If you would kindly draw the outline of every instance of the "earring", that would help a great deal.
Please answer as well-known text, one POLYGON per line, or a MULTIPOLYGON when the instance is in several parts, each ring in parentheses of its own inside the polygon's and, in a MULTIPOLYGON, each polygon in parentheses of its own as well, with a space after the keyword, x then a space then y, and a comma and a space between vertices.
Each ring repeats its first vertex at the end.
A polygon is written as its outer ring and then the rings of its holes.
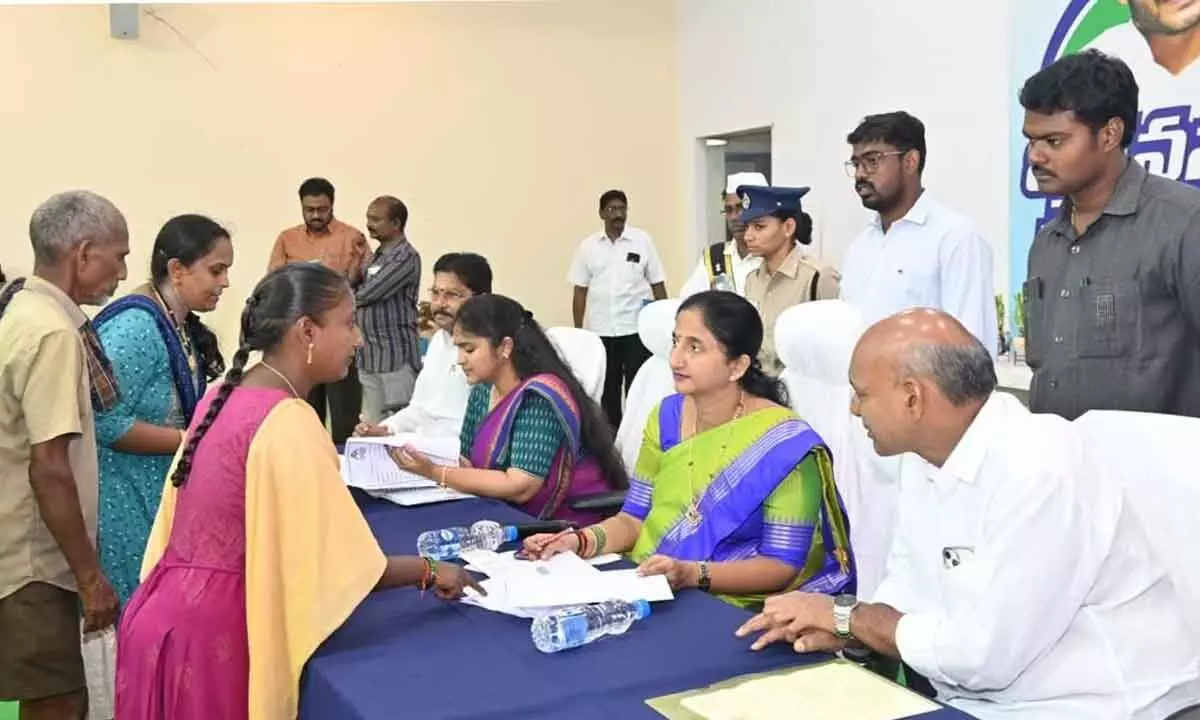
POLYGON ((306 365, 311 365, 313 361, 313 349, 314 345, 311 341, 307 346, 306 365))

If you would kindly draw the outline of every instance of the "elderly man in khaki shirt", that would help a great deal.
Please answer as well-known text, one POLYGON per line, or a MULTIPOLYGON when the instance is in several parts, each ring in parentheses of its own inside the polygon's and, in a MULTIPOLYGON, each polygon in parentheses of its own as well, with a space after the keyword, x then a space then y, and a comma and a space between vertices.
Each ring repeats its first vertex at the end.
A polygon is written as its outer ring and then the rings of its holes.
POLYGON ((745 240, 750 254, 762 258, 763 262, 747 279, 745 296, 758 310, 763 320, 765 333, 760 358, 764 371, 776 377, 784 370, 775 351, 775 323, 780 314, 791 306, 813 300, 838 298, 840 277, 835 269, 816 258, 801 252, 801 246, 810 244, 812 239, 812 219, 801 209, 801 199, 810 189, 806 187, 739 186, 737 193, 742 200, 742 222, 746 225, 745 240))
POLYGON ((0 699, 21 701, 21 718, 83 718, 86 711, 86 688, 81 651, 80 604, 86 633, 114 624, 118 610, 116 593, 102 573, 95 548, 98 474, 92 407, 110 407, 118 393, 111 368, 80 304, 103 305, 126 275, 125 258, 129 250, 126 220, 111 202, 90 192, 74 191, 53 196, 35 211, 29 225, 35 257, 34 275, 14 280, 0 292, 0 658, 0 699))

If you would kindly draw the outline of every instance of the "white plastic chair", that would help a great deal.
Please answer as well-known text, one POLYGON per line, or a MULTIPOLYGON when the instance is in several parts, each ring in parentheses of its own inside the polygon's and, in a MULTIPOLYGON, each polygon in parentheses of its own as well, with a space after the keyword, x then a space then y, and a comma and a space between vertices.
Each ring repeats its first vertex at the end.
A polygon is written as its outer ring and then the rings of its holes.
POLYGON ((607 368, 606 353, 603 343, 597 334, 581 328, 560 326, 548 328, 546 334, 554 345, 563 359, 579 381, 585 392, 599 403, 602 397, 607 368))
POLYGON ((628 390, 622 421, 617 431, 615 444, 629 472, 633 472, 642 443, 644 426, 651 412, 660 401, 675 391, 673 377, 669 363, 676 313, 682 301, 676 298, 654 301, 643 307, 638 316, 638 330, 641 341, 653 354, 640 368, 628 390))
POLYGON ((870 598, 883 577, 893 532, 899 484, 899 458, 882 458, 876 454, 860 420, 850 413, 852 392, 848 377, 852 353, 865 328, 861 312, 842 300, 825 300, 805 303, 790 308, 780 315, 774 329, 777 352, 786 369, 781 376, 787 387, 792 408, 822 436, 833 457, 835 480, 850 519, 852 544, 857 564, 859 597, 870 598))
POLYGON ((1200 419, 1138 412, 1092 410, 1073 422, 1083 435, 1085 450, 1095 462, 1108 469, 1122 481, 1128 499, 1140 519, 1152 549, 1162 560, 1179 594, 1185 617, 1200 648, 1200 555, 1195 552, 1195 527, 1200 514, 1200 480, 1193 449, 1200 437, 1200 419))

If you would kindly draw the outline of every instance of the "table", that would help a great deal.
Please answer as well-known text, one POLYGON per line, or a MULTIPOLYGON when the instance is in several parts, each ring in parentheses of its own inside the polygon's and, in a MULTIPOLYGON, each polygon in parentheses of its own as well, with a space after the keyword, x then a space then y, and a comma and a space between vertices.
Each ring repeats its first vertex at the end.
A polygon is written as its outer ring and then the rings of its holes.
MULTIPOLYGON (((372 594, 310 660, 301 683, 301 720, 390 720, 404 718, 459 720, 501 719, 648 720, 661 717, 643 703, 645 699, 704 686, 739 675, 828 660, 824 655, 800 656, 780 644, 759 652, 749 651, 747 641, 733 637, 734 630, 749 616, 746 612, 697 591, 683 592, 672 602, 654 604, 652 615, 622 636, 605 638, 582 648, 549 656, 537 651, 531 640, 528 620, 492 613, 476 607, 444 602, 409 587, 372 594)), ((528 517, 502 502, 474 499, 407 509, 354 492, 383 549, 390 554, 414 554, 417 535, 424 530, 490 519, 510 524, 530 521, 528 517)), ((957 711, 945 709, 919 716, 925 720, 969 717, 957 711)))

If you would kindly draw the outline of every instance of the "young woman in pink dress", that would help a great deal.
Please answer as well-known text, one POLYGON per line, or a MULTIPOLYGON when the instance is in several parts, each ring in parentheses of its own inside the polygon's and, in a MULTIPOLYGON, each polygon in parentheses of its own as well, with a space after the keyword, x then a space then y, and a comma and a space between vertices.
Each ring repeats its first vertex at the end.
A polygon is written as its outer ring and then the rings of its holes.
POLYGON ((182 453, 170 475, 145 555, 142 583, 124 612, 117 640, 116 715, 124 720, 275 720, 297 717, 299 676, 310 655, 372 590, 407 585, 433 588, 442 598, 457 598, 472 580, 461 568, 412 557, 385 557, 342 481, 336 451, 324 427, 304 398, 313 386, 344 378, 362 338, 354 323, 353 296, 344 278, 319 264, 291 264, 266 275, 247 301, 241 324, 241 343, 224 383, 200 402, 182 453), (262 362, 243 370, 252 351, 262 352, 262 362))

